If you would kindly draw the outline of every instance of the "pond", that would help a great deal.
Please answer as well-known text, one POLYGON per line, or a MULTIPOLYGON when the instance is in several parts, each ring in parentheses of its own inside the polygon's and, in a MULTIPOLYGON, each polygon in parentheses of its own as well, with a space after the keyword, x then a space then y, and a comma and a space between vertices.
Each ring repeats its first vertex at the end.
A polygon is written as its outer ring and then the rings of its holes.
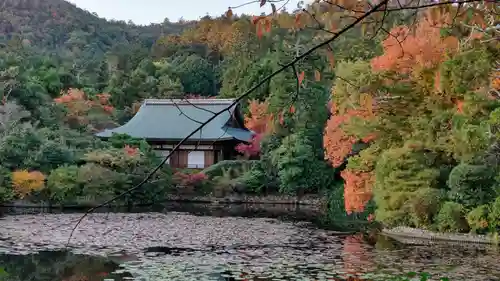
POLYGON ((267 209, 261 206, 236 206, 172 205, 166 210, 137 209, 127 213, 105 212, 89 215, 75 232, 67 248, 67 241, 72 228, 81 215, 74 213, 21 214, 4 216, 0 221, 0 266, 5 272, 0 272, 0 280, 69 281, 118 280, 227 280, 332 280, 336 277, 346 278, 355 275, 368 280, 388 280, 383 276, 403 274, 409 272, 427 272, 437 277, 446 276, 453 280, 500 280, 499 249, 469 245, 404 245, 382 236, 367 240, 360 234, 351 235, 319 229, 305 222, 291 219, 296 215, 300 218, 302 210, 279 211, 280 207, 271 206, 271 211, 248 212, 244 210, 267 209), (249 214, 258 214, 253 217, 243 217, 249 214), (267 219, 261 216, 275 216, 267 219))

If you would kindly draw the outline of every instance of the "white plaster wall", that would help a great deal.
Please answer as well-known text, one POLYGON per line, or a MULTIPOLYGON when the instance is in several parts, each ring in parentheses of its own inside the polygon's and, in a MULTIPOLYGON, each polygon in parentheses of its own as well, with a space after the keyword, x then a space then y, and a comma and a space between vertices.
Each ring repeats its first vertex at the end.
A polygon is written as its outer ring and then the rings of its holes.
POLYGON ((190 151, 188 155, 188 168, 204 168, 205 159, 205 155, 204 151, 190 151))

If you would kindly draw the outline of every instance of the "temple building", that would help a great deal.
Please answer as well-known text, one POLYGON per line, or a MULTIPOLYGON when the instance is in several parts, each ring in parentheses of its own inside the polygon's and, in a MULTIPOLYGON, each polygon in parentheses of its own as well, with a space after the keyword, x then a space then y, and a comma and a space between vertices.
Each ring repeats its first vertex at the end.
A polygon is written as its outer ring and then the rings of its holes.
POLYGON ((168 163, 175 168, 185 168, 202 169, 222 160, 234 159, 238 154, 235 150, 235 146, 240 143, 250 143, 252 136, 252 132, 245 128, 243 116, 239 105, 235 105, 226 110, 235 101, 230 99, 146 99, 137 112, 126 124, 116 128, 104 130, 95 136, 106 140, 115 133, 128 135, 146 140, 160 156, 166 156, 173 147, 203 123, 209 120, 215 113, 225 110, 224 112, 216 117, 196 133, 171 156, 168 163))

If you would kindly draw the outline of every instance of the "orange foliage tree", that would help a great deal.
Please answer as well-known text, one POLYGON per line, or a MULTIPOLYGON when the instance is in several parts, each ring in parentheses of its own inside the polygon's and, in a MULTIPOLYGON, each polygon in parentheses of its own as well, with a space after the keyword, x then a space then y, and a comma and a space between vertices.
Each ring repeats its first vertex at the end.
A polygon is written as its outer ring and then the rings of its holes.
POLYGON ((341 175, 345 182, 344 187, 344 199, 345 209, 347 213, 358 212, 363 212, 366 205, 372 197, 372 189, 374 182, 374 176, 373 172, 358 171, 354 169, 346 169, 341 172, 341 175))
POLYGON ((390 34, 382 43, 384 54, 371 60, 372 69, 376 71, 387 70, 396 71, 400 73, 410 73, 418 67, 426 68, 430 68, 434 67, 445 60, 448 52, 455 52, 458 48, 458 38, 451 36, 441 37, 441 28, 447 23, 447 18, 441 18, 441 20, 435 20, 428 16, 422 18, 418 23, 415 30, 411 30, 408 26, 402 26, 394 27, 390 32, 390 34))
MULTIPOLYGON (((334 167, 339 167, 345 162, 348 156, 352 153, 353 145, 359 141, 367 143, 374 139, 375 135, 370 134, 362 138, 347 134, 342 127, 350 122, 354 118, 368 119, 372 117, 372 113, 368 110, 362 109, 348 109, 342 114, 335 109, 337 107, 332 102, 332 117, 328 120, 324 136, 325 157, 329 160, 334 167)), ((364 211, 364 207, 371 198, 372 194, 371 189, 373 181, 373 174, 370 172, 364 172, 347 169, 342 171, 341 175, 345 182, 344 187, 344 201, 345 209, 348 213, 355 212, 360 212, 364 211)))
MULTIPOLYGON (((371 60, 371 67, 374 72, 391 71, 397 74, 410 75, 411 78, 419 80, 423 70, 435 69, 441 63, 447 59, 447 55, 455 52, 458 48, 458 39, 451 36, 442 37, 440 29, 448 24, 449 18, 446 14, 435 15, 430 13, 420 19, 414 30, 407 26, 394 27, 382 43, 384 54, 371 60)), ((331 107, 333 115, 327 123, 324 137, 325 153, 326 157, 334 167, 339 167, 350 156, 354 144, 360 141, 365 143, 374 139, 375 135, 360 136, 349 135, 343 128, 348 125, 355 118, 369 120, 377 114, 383 116, 384 107, 376 108, 374 116, 371 108, 362 105, 342 111, 336 110, 335 105, 331 107)), ((348 165, 341 175, 345 182, 344 189, 345 208, 348 213, 355 212, 363 212, 365 206, 372 197, 372 187, 374 183, 373 167, 362 169, 355 168, 354 165, 348 165)), ((439 84, 437 72, 435 84, 439 84)), ((370 101, 370 107, 377 105, 370 101)), ((389 98, 394 93, 386 94, 389 98)), ((344 99, 350 99, 347 95, 344 99)), ((458 105, 462 104, 457 100, 458 105)))
POLYGON ((12 173, 12 186, 15 193, 21 198, 23 198, 31 193, 31 192, 40 190, 44 188, 45 176, 41 172, 37 171, 29 172, 25 170, 19 170, 21 171, 16 171, 12 173))
POLYGON ((88 97, 82 90, 76 89, 69 89, 68 91, 62 92, 60 97, 54 99, 55 103, 63 105, 67 109, 66 122, 73 126, 90 126, 95 130, 101 129, 107 125, 109 117, 114 111, 114 107, 109 102, 110 95, 106 93, 98 94, 94 97, 88 97), (102 121, 103 118, 106 122, 102 123, 97 121, 102 121))
POLYGON ((260 154, 260 146, 262 138, 273 130, 274 119, 272 114, 268 110, 269 106, 269 102, 260 102, 255 100, 251 100, 249 104, 249 114, 245 118, 245 126, 254 133, 251 144, 240 144, 236 147, 237 151, 246 155, 247 156, 252 156, 260 154))

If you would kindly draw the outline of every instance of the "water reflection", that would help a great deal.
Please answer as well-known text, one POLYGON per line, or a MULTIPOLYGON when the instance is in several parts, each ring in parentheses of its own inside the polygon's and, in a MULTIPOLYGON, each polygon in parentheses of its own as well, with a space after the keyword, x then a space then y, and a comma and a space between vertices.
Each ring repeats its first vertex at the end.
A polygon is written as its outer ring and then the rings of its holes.
POLYGON ((390 239, 381 237, 375 245, 369 245, 360 234, 344 237, 331 237, 327 240, 314 237, 309 245, 298 245, 266 247, 261 246, 213 249, 209 251, 184 250, 180 248, 173 249, 158 247, 140 256, 95 257, 64 252, 43 252, 25 255, 16 255, 4 254, 0 255, 0 264, 7 274, 0 277, 4 281, 75 281, 132 280, 134 275, 137 280, 157 281, 170 280, 198 280, 202 281, 213 280, 225 281, 242 280, 252 281, 291 280, 387 280, 387 276, 401 275, 406 272, 428 272, 437 277, 450 277, 450 280, 500 280, 500 270, 497 265, 500 258, 499 252, 495 249, 460 246, 452 248, 441 245, 431 247, 427 246, 418 246, 406 247, 390 239))
POLYGON ((76 255, 69 252, 57 251, 59 252, 43 252, 24 255, 18 255, 0 254, 0 266, 3 270, 3 274, 1 274, 0 280, 5 281, 100 281, 104 279, 124 280, 123 277, 132 277, 127 273, 116 274, 112 272, 118 269, 118 264, 106 258, 80 255, 76 255))
POLYGON ((360 234, 346 237, 331 237, 327 240, 312 236, 311 243, 305 245, 298 243, 293 247, 241 247, 237 249, 221 249, 203 252, 187 252, 155 257, 141 257, 138 261, 122 264, 123 268, 147 280, 246 280, 250 281, 293 280, 389 280, 388 277, 401 276, 408 272, 429 273, 438 280, 442 277, 448 277, 452 280, 500 280, 500 268, 498 268, 500 254, 496 248, 477 248, 473 246, 456 246, 452 248, 443 245, 406 247, 393 240, 382 237, 375 245, 369 245, 360 234))
MULTIPOLYGON (((168 215, 146 214, 111 214, 90 216, 76 234, 74 241, 79 243, 80 250, 91 255, 78 255, 65 252, 41 252, 37 254, 19 255, 52 247, 58 242, 64 244, 72 225, 70 217, 79 217, 72 215, 29 216, 5 217, 0 223, 0 250, 10 253, 0 255, 0 262, 9 275, 1 280, 32 281, 101 281, 105 279, 124 280, 133 276, 138 280, 154 281, 173 280, 225 281, 240 280, 256 281, 287 280, 357 280, 388 280, 387 276, 400 275, 411 271, 428 272, 438 277, 448 276, 452 280, 500 280, 499 249, 466 245, 404 245, 384 236, 368 237, 361 235, 340 235, 334 232, 266 219, 242 218, 248 216, 300 217, 301 210, 290 211, 277 206, 269 210, 255 211, 261 206, 232 205, 171 205, 146 209, 148 212, 157 211, 168 215), (23 229, 38 223, 36 240, 23 229), (110 250, 123 252, 107 258, 97 257, 110 250), (59 224, 66 219, 68 227, 52 228, 55 223, 59 224), (187 211, 198 216, 174 214, 172 212, 187 211), (134 255, 123 255, 134 248, 134 255), (225 218, 229 216, 240 216, 240 218, 225 218), (88 243, 94 247, 87 248, 88 243)), ((130 211, 139 213, 145 210, 138 208, 130 211)))
MULTIPOLYGON (((257 218, 275 218, 287 221, 309 221, 314 220, 321 215, 321 210, 317 207, 310 205, 276 204, 258 204, 250 203, 240 204, 222 203, 218 204, 204 203, 170 201, 160 205, 156 205, 125 207, 105 207, 97 209, 95 213, 119 212, 134 213, 144 213, 149 212, 166 213, 177 212, 188 213, 199 216, 228 217, 232 217, 236 216, 240 217, 257 218)), ((65 209, 55 208, 38 208, 0 207, 0 216, 11 215, 40 214, 80 213, 86 210, 85 208, 69 208, 65 209)))

